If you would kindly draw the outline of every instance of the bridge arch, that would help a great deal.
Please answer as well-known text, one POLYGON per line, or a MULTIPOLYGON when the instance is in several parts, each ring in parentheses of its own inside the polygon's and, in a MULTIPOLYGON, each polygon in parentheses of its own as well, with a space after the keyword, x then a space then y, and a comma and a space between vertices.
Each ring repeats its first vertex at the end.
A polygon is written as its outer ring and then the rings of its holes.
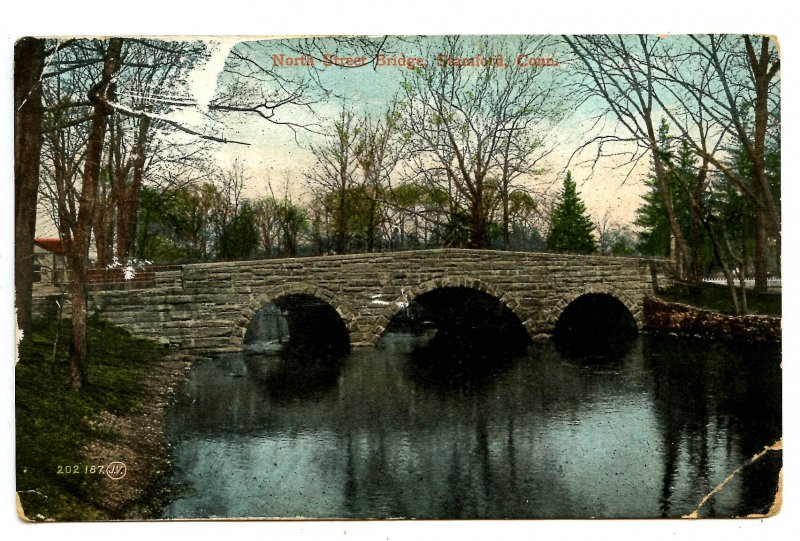
POLYGON ((535 323, 528 312, 514 296, 486 281, 465 275, 448 275, 425 281, 402 290, 402 294, 386 305, 381 312, 370 334, 370 339, 372 346, 376 344, 383 334, 387 325, 400 310, 419 296, 437 289, 451 287, 463 287, 473 289, 488 294, 510 310, 519 320, 528 334, 532 337, 535 323))
POLYGON ((266 304, 290 295, 307 295, 321 300, 329 304, 336 312, 342 320, 350 335, 357 329, 354 313, 350 306, 330 291, 313 283, 301 282, 292 282, 294 283, 283 284, 255 297, 245 308, 236 322, 231 333, 231 345, 237 349, 243 348, 245 335, 249 324, 254 315, 266 304))
POLYGON ((551 334, 555 328, 556 324, 566 308, 575 300, 587 294, 603 294, 611 296, 622 303, 630 312, 636 324, 638 330, 641 330, 643 323, 642 304, 634 302, 630 296, 624 291, 611 284, 602 283, 600 284, 590 284, 583 287, 574 289, 562 296, 559 300, 549 311, 544 322, 544 327, 547 333, 551 334))

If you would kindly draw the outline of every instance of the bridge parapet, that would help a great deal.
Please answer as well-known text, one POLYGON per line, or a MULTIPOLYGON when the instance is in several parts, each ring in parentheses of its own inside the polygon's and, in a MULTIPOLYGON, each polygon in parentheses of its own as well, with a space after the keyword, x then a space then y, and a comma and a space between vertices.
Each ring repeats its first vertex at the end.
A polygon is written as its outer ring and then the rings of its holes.
MULTIPOLYGON (((396 312, 415 297, 439 287, 470 287, 492 295, 516 314, 531 336, 551 334, 562 309, 583 293, 601 292, 618 297, 641 325, 641 309, 645 296, 671 284, 671 268, 667 260, 584 255, 574 255, 459 249, 434 250, 191 264, 155 271, 148 285, 134 290, 107 288, 91 291, 89 308, 137 335, 153 338, 189 351, 208 352, 241 349, 247 323, 260 306, 286 295, 299 293, 314 296, 330 304, 345 322, 353 347, 373 347, 396 312)), ((39 312, 47 308, 47 299, 40 299, 34 304, 39 312)))

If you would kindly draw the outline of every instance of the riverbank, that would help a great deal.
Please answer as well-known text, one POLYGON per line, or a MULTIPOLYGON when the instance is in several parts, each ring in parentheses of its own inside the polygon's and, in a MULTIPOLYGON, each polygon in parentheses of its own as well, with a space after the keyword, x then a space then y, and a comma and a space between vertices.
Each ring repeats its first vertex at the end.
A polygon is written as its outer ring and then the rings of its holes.
MULTIPOLYGON (((735 310, 731 297, 730 291, 726 285, 710 283, 692 284, 680 282, 675 282, 673 285, 657 294, 662 300, 691 306, 724 314, 735 315, 735 310)), ((747 313, 757 315, 780 316, 782 312, 782 297, 780 288, 757 293, 752 289, 746 289, 747 307, 747 313)), ((741 291, 737 290, 737 295, 741 295, 741 291)))
POLYGON ((677 334, 699 337, 747 342, 781 342, 781 317, 773 315, 757 315, 735 316, 699 307, 654 297, 646 297, 644 303, 645 326, 649 329, 658 332, 673 332, 677 334))
POLYGON ((33 521, 55 520, 62 521, 113 520, 156 518, 168 495, 162 481, 169 466, 169 450, 163 438, 163 416, 176 386, 184 380, 192 359, 185 355, 172 353, 151 341, 135 338, 116 326, 96 318, 90 318, 89 330, 89 386, 81 392, 72 391, 68 384, 69 321, 37 320, 31 333, 20 344, 19 362, 16 368, 17 486, 21 517, 33 521), (56 335, 59 343, 54 353, 56 335))

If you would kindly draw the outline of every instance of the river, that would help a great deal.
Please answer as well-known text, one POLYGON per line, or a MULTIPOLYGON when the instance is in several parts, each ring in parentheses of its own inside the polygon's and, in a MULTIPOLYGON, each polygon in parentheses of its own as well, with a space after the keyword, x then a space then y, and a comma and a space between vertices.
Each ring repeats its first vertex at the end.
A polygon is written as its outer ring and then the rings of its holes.
MULTIPOLYGON (((339 359, 280 358, 268 355, 223 354, 196 364, 167 414, 166 429, 175 467, 168 481, 178 496, 164 509, 164 518, 251 517, 361 518, 492 518, 679 517, 692 512, 707 494, 756 453, 781 438, 781 389, 780 350, 774 346, 742 346, 683 338, 640 335, 612 356, 578 356, 560 351, 552 342, 534 343, 523 354, 496 362, 482 357, 479 364, 438 366, 434 355, 419 355, 431 332, 387 332, 375 350, 355 350, 339 359)), ((743 469, 698 511, 702 517, 724 517, 767 512, 775 495, 782 453, 772 452, 743 469)))

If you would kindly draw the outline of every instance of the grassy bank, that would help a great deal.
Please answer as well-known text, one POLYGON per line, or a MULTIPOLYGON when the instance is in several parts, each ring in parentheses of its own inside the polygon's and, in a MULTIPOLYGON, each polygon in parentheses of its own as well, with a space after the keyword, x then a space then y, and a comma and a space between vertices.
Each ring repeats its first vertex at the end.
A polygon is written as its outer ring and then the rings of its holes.
POLYGON ((89 349, 89 386, 78 393, 69 388, 68 355, 71 330, 69 321, 37 320, 20 345, 19 362, 16 368, 16 444, 17 489, 26 516, 33 520, 99 520, 115 518, 99 486, 110 479, 96 469, 91 474, 91 466, 105 465, 90 456, 89 443, 98 441, 112 444, 127 437, 111 423, 101 421, 109 415, 122 416, 134 413, 151 397, 144 380, 164 353, 163 348, 150 341, 133 338, 126 332, 102 320, 90 318, 88 331, 89 349), (56 333, 60 336, 55 359, 53 355, 56 333))
MULTIPOLYGON (((658 295, 663 300, 680 303, 728 314, 734 314, 735 312, 731 298, 730 291, 727 286, 718 284, 704 283, 698 287, 680 283, 672 286, 658 295)), ((747 289, 747 305, 749 314, 768 315, 780 316, 782 307, 781 296, 780 292, 756 293, 751 289, 747 289)))

